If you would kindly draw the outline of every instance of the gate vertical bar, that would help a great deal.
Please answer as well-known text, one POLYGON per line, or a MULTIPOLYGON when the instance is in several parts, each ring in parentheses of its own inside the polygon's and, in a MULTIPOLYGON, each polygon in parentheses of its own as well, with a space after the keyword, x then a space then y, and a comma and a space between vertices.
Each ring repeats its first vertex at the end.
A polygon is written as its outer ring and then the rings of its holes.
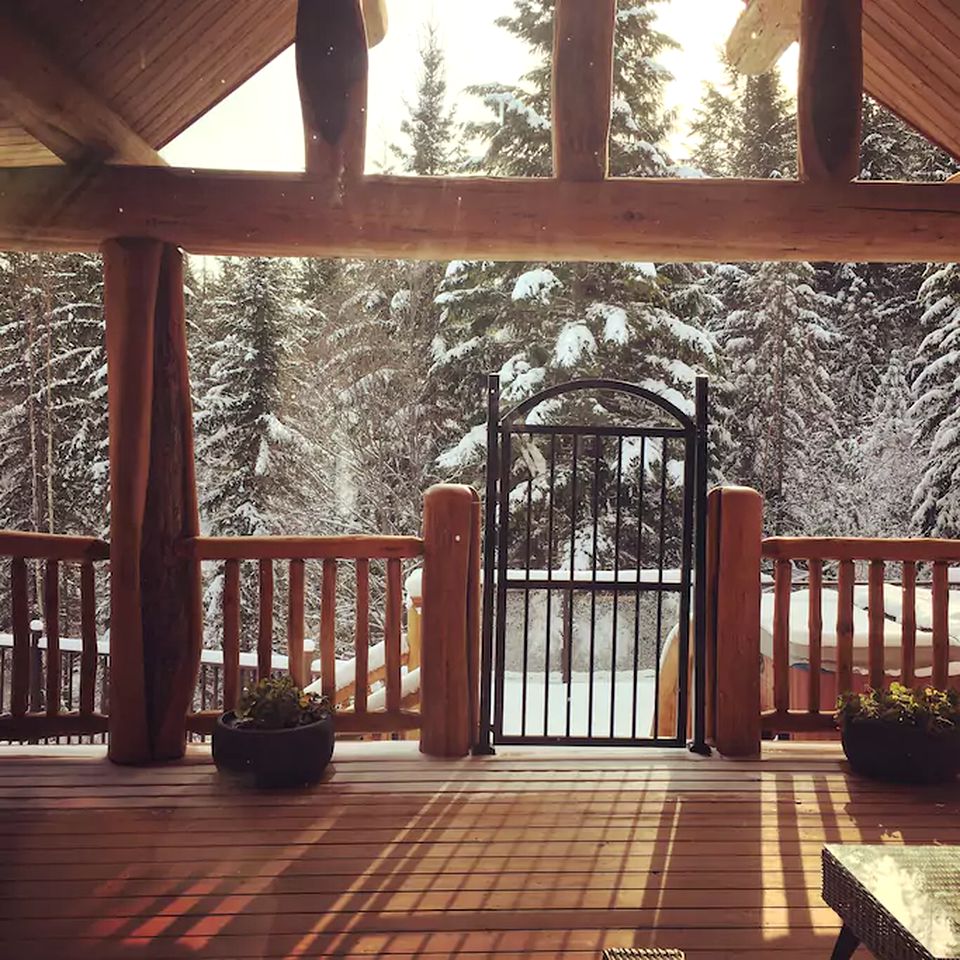
POLYGON ((696 380, 696 461, 694 582, 695 586, 694 607, 694 674, 695 680, 694 733, 690 751, 704 755, 711 753, 706 741, 707 640, 706 629, 707 585, 706 578, 707 481, 709 449, 708 444, 708 379, 700 375, 696 380))
POLYGON ((499 468, 498 474, 497 521, 496 596, 494 663, 494 736, 502 739, 504 731, 504 698, 506 663, 506 621, 510 502, 510 476, 512 464, 511 443, 512 433, 508 424, 502 424, 498 430, 499 446, 498 450, 499 468))
POLYGON ((476 755, 493 755, 491 700, 493 676, 493 647, 494 571, 496 556, 496 530, 499 418, 500 380, 498 373, 487 376, 487 467, 485 513, 482 647, 479 738, 472 751, 476 755))

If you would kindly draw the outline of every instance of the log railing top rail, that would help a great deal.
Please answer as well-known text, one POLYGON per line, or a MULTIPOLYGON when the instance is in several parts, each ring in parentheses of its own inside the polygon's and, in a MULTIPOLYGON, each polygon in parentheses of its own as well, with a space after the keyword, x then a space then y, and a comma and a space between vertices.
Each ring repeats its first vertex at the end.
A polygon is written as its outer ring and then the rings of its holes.
POLYGON ((864 561, 930 563, 960 563, 960 540, 925 538, 892 538, 822 537, 774 537, 764 539, 762 543, 762 554, 765 559, 782 560, 864 561))
POLYGON ((75 562, 97 561, 109 559, 109 544, 105 541, 90 537, 4 530, 0 530, 0 556, 27 559, 48 559, 75 562))
POLYGON ((239 537, 198 537, 187 541, 186 549, 198 560, 242 560, 375 559, 411 559, 423 556, 423 540, 417 537, 354 535, 325 537, 263 536, 239 537))

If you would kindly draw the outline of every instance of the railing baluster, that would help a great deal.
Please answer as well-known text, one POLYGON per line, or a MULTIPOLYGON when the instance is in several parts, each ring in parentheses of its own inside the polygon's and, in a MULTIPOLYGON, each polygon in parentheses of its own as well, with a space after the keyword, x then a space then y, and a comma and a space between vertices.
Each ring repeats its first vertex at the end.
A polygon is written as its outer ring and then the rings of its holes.
POLYGON ((304 596, 305 562, 300 559, 293 559, 289 565, 287 636, 288 646, 288 670, 295 683, 301 687, 306 685, 304 653, 304 616, 305 600, 304 596))
POLYGON ((224 585, 222 597, 224 689, 223 701, 224 711, 234 710, 238 703, 240 688, 240 560, 230 559, 225 562, 224 577, 224 585))
POLYGON ((369 561, 365 559, 356 560, 355 659, 356 669, 355 680, 354 710, 358 714, 367 712, 369 661, 369 561))
POLYGON ((30 631, 27 568, 23 558, 13 558, 11 562, 11 612, 13 635, 13 674, 11 688, 11 713, 15 716, 23 716, 27 711, 30 680, 30 631))
POLYGON ((387 566, 387 578, 385 632, 386 705, 387 712, 399 712, 401 705, 401 619, 402 597, 401 566, 399 560, 389 560, 387 566))
POLYGON ((853 643, 854 625, 853 620, 855 571, 853 561, 842 561, 839 566, 838 584, 837 631, 837 671, 838 693, 843 694, 852 690, 853 665, 853 643))
POLYGON ((54 559, 47 559, 44 566, 43 592, 44 627, 47 641, 46 662, 46 685, 45 690, 47 715, 52 717, 58 715, 60 708, 61 681, 59 594, 59 562, 54 559))
POLYGON ((273 653, 273 613, 274 577, 272 561, 268 559, 260 559, 259 564, 259 624, 258 647, 258 680, 269 677, 272 671, 273 653))
POLYGON ((915 684, 916 645, 916 566, 914 562, 904 561, 902 567, 902 589, 901 680, 904 685, 911 687, 915 684))
POLYGON ((81 567, 81 633, 82 645, 80 675, 80 713, 86 715, 94 713, 98 653, 97 647, 96 598, 95 568, 92 562, 84 562, 81 567))
POLYGON ((320 636, 321 688, 323 694, 333 705, 336 695, 336 659, 335 648, 337 559, 327 559, 323 561, 322 582, 320 636))
POLYGON ((809 671, 808 684, 808 712, 819 713, 821 705, 821 666, 822 634, 822 561, 818 559, 809 561, 808 587, 809 591, 808 630, 809 655, 808 660, 809 671))
POLYGON ((932 684, 936 688, 945 689, 949 681, 949 633, 948 629, 949 599, 948 567, 945 562, 936 562, 933 567, 933 587, 932 591, 933 617, 932 684))
POLYGON ((869 567, 868 592, 868 645, 869 683, 875 689, 882 689, 885 679, 884 632, 885 611, 884 606, 884 583, 885 565, 883 560, 872 560, 869 567))
POLYGON ((790 560, 777 560, 775 566, 775 591, 773 644, 774 662, 774 707, 779 714, 788 712, 790 704, 790 613, 792 564, 790 560))

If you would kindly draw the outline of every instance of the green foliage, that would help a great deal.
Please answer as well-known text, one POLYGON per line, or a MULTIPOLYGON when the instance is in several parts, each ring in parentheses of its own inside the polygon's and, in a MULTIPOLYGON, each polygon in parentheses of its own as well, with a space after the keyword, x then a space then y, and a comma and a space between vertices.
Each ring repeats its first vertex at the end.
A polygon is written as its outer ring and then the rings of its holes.
POLYGON ((837 717, 843 723, 867 720, 918 727, 932 733, 960 729, 960 693, 955 690, 939 690, 929 686, 911 689, 899 683, 893 683, 888 690, 868 690, 862 694, 846 693, 839 698, 837 717))
POLYGON ((307 725, 324 719, 331 714, 329 700, 314 693, 306 693, 288 676, 276 678, 269 677, 260 680, 253 686, 244 688, 236 714, 237 726, 267 730, 284 729, 307 725))

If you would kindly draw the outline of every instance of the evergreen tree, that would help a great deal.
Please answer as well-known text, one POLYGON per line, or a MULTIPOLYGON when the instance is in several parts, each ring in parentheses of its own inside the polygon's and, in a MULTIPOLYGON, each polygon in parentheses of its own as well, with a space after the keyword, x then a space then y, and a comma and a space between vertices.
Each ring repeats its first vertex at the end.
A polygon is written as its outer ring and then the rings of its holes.
POLYGON ((817 483, 824 462, 838 440, 826 358, 837 339, 830 321, 830 300, 814 290, 814 269, 808 264, 766 263, 746 268, 730 266, 721 271, 726 290, 724 300, 737 305, 719 325, 718 334, 726 354, 733 406, 729 428, 733 441, 726 475, 758 488, 765 496, 765 523, 768 530, 778 533, 806 531, 818 498, 817 483))
POLYGON ((400 160, 403 170, 422 176, 437 176, 451 173, 459 164, 457 149, 454 111, 448 107, 445 58, 439 39, 436 25, 431 22, 427 26, 420 48, 421 69, 415 105, 408 107, 408 116, 401 123, 401 132, 409 142, 409 149, 394 144, 390 151, 400 160))
POLYGON ((920 534, 952 538, 960 536, 960 495, 957 480, 960 475, 960 333, 960 264, 949 264, 932 268, 920 291, 924 311, 922 322, 926 334, 917 353, 913 383, 914 403, 911 414, 916 418, 918 440, 924 452, 921 482, 916 488, 913 500, 913 524, 920 534))

